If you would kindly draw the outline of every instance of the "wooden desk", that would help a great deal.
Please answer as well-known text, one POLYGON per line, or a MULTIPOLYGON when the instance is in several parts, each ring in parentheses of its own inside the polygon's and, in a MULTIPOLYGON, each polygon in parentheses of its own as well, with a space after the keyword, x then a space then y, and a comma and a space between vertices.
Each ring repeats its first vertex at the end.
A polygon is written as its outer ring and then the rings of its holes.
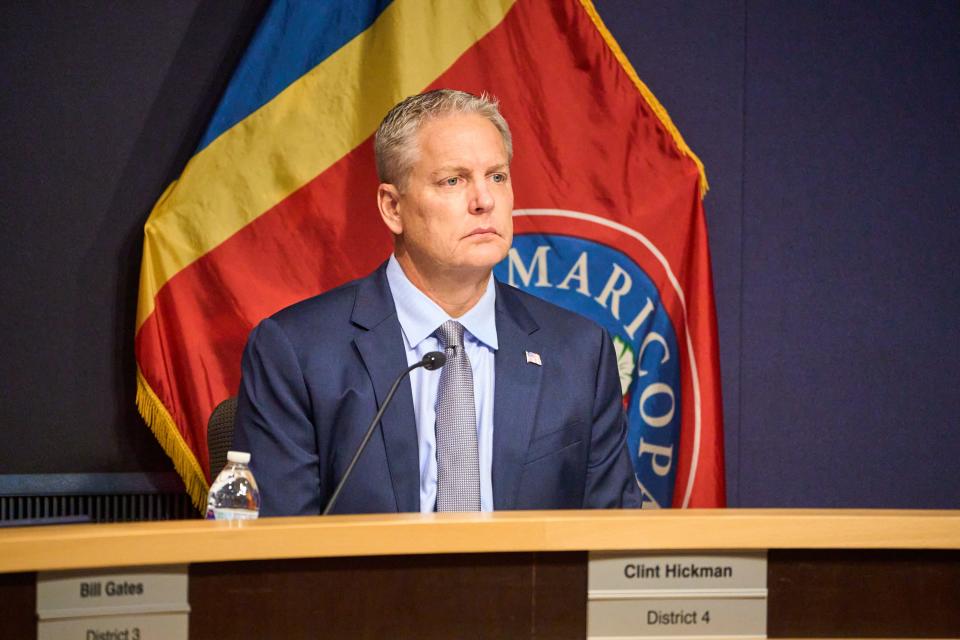
POLYGON ((0 616, 0 637, 29 637, 35 633, 35 571, 190 563, 191 638, 402 637, 414 632, 420 637, 582 637, 585 632, 587 551, 609 550, 768 550, 769 636, 960 637, 960 511, 828 510, 729 510, 504 512, 492 514, 419 514, 285 518, 238 523, 194 521, 60 526, 0 531, 0 602, 9 615, 0 616))

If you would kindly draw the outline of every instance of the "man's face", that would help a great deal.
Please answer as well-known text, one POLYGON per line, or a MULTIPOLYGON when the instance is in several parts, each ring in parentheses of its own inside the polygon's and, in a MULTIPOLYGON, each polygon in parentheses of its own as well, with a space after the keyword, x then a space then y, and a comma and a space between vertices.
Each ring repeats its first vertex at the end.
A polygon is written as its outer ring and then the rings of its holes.
POLYGON ((398 237, 398 259, 403 252, 422 275, 484 274, 506 256, 512 241, 513 194, 506 149, 499 131, 484 117, 473 114, 456 114, 429 121, 421 127, 417 135, 412 167, 402 191, 394 191, 395 215, 383 215, 387 224, 398 237))

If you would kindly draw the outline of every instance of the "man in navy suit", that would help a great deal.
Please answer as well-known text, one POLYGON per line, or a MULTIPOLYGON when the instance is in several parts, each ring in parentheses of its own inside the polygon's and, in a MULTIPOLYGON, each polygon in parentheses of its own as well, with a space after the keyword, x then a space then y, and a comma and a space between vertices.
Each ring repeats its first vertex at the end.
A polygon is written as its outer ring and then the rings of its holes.
POLYGON ((451 447, 449 431, 439 436, 454 384, 439 371, 416 370, 403 383, 338 500, 335 513, 433 511, 454 503, 454 510, 550 509, 640 507, 640 497, 624 442, 626 433, 616 361, 609 335, 594 322, 495 281, 491 269, 507 255, 512 239, 511 135, 494 101, 459 91, 439 90, 406 99, 390 111, 376 133, 375 150, 380 184, 377 197, 382 219, 394 236, 394 254, 373 274, 278 312, 253 329, 244 355, 234 448, 252 452, 252 467, 262 494, 262 516, 321 513, 397 374, 428 352, 445 349, 441 324, 459 328, 462 343, 445 348, 452 377, 451 353, 459 355, 470 402, 459 396, 459 410, 468 410, 467 438, 451 447), (450 502, 451 476, 469 487, 474 501, 450 502))

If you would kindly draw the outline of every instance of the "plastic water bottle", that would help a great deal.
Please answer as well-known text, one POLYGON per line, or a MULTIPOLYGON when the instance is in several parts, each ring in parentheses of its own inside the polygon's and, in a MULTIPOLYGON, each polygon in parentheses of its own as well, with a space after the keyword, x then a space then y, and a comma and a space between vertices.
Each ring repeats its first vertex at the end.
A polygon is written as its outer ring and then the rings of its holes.
POLYGON ((227 464, 212 484, 208 496, 208 504, 206 519, 225 520, 236 520, 257 519, 260 507, 260 495, 256 482, 248 465, 251 457, 249 452, 229 451, 227 455, 227 464))

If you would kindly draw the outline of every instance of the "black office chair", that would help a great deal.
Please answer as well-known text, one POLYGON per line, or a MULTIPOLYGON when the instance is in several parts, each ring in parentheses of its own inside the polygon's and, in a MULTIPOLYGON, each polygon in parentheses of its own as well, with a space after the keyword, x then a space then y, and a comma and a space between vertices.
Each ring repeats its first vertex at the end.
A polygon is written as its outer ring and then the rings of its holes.
POLYGON ((210 465, 210 481, 212 482, 227 463, 227 453, 232 445, 235 416, 237 408, 237 397, 229 397, 216 406, 210 417, 208 424, 207 437, 208 453, 210 465))

